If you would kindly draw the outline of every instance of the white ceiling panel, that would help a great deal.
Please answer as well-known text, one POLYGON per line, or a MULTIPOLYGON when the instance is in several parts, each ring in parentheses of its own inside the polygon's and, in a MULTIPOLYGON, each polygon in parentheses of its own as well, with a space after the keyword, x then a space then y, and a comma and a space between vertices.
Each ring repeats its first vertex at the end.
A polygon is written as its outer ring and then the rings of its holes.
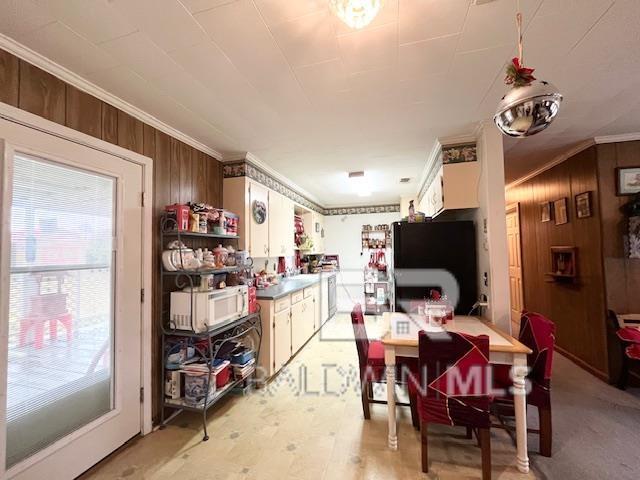
MULTIPOLYGON (((381 13, 362 31, 353 31, 331 13, 326 0, 0 0, 0 31, 230 158, 248 151, 329 205, 396 202, 401 194, 415 192, 416 185, 399 186, 398 177, 418 177, 436 138, 471 134, 479 121, 492 117, 499 99, 506 91, 503 69, 516 52, 515 0, 497 0, 478 6, 471 0, 387 0, 381 13), (363 201, 345 183, 346 170, 363 169, 371 179, 374 196, 363 201)), ((513 180, 592 135, 609 135, 640 131, 640 28, 640 0, 521 0, 525 23, 525 64, 536 69, 535 76, 553 82, 565 97, 558 119, 542 134, 518 141, 505 139, 507 180, 513 180)))
POLYGON ((31 32, 22 38, 24 44, 78 74, 85 75, 95 71, 116 66, 118 62, 111 55, 79 35, 64 24, 58 22, 54 22, 31 32))
POLYGON ((328 10, 327 3, 325 0, 299 0, 295 1, 287 0, 254 0, 264 20, 267 25, 275 25, 279 23, 301 17, 313 13, 323 12, 328 10))
POLYGON ((350 86, 348 79, 341 61, 336 59, 307 66, 301 67, 295 69, 295 74, 309 98, 319 98, 321 103, 326 95, 342 91, 349 90, 350 86))
POLYGON ((284 113, 296 112, 310 104, 295 78, 292 68, 287 62, 269 30, 251 1, 247 0, 239 0, 235 2, 195 15, 198 21, 222 50, 232 61, 235 66, 262 95, 269 100, 270 105, 279 112, 284 113))
POLYGON ((171 59, 172 58, 153 42, 143 32, 137 32, 104 43, 100 46, 120 63, 129 67, 147 80, 151 80, 180 70, 179 66, 171 59))
POLYGON ((164 0, 160 2, 156 0, 109 0, 112 5, 124 16, 128 18, 150 37, 157 45, 167 52, 176 50, 200 43, 206 40, 206 36, 191 14, 181 2, 173 0, 164 0))
POLYGON ((29 33, 36 29, 55 21, 56 19, 30 0, 0 0, 0 32, 19 40, 29 33))
POLYGON ((404 79, 420 78, 426 76, 447 73, 451 65, 453 57, 456 51, 456 47, 459 39, 459 35, 452 35, 429 40, 400 45, 399 50, 399 69, 401 78, 404 79))
POLYGON ((57 18, 76 32, 94 43, 99 43, 117 38, 134 32, 138 29, 129 19, 114 8, 109 0, 34 0, 40 9, 57 18))
POLYGON ((398 45, 397 40, 397 24, 392 23, 378 27, 359 31, 339 36, 338 39, 341 55, 346 68, 349 73, 355 73, 363 71, 388 67, 395 66, 397 62, 398 45))
POLYGON ((460 33, 464 24, 471 0, 448 0, 444 3, 440 0, 401 0, 399 12, 399 40, 401 44, 415 42, 460 33))
MULTIPOLYGON (((496 0, 490 3, 479 5, 471 5, 466 20, 458 51, 463 52, 494 47, 507 44, 515 45, 517 41, 516 15, 517 11, 516 0, 496 0)), ((543 0, 520 0, 521 10, 525 28, 533 18, 534 14, 541 5, 543 0)))
POLYGON ((298 67, 335 59, 339 57, 338 45, 334 32, 334 17, 327 11, 321 11, 294 20, 283 22, 271 27, 272 34, 290 65, 294 67, 298 67))
POLYGON ((183 5, 192 13, 196 13, 211 9, 220 6, 232 3, 237 0, 180 0, 183 5))

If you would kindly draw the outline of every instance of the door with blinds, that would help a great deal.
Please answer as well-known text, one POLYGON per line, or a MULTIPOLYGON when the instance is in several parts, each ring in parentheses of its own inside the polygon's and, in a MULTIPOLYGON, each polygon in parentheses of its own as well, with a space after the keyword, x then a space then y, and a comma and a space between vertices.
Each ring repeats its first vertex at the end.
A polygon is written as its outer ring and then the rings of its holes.
POLYGON ((140 432, 142 239, 142 166, 119 157, 0 118, 1 213, 2 219, 0 258, 1 298, 0 307, 2 360, 0 411, 4 437, 2 458, 7 478, 56 480, 74 478, 140 432))

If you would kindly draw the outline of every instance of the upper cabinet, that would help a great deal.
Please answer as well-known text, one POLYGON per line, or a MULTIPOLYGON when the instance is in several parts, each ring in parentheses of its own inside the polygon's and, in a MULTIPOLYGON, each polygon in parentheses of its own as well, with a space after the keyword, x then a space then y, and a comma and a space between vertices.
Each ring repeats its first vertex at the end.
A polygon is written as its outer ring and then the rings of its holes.
POLYGON ((224 178, 223 191, 223 202, 224 208, 238 214, 240 218, 239 225, 239 248, 248 251, 250 256, 259 258, 266 257, 294 256, 294 203, 288 198, 246 177, 224 178))
POLYGON ((304 253, 317 254, 324 253, 324 216, 318 212, 307 210, 306 209, 302 215, 305 230, 305 234, 309 236, 313 243, 312 251, 304 253))
POLYGON ((292 200, 274 191, 269 191, 270 216, 269 217, 269 252, 271 257, 282 256, 294 256, 294 204, 292 200))
POLYGON ((434 217, 445 211, 479 207, 478 194, 478 188, 480 176, 480 166, 479 161, 471 161, 443 164, 441 155, 432 166, 423 190, 423 195, 418 205, 418 209, 423 212, 429 217, 434 217))

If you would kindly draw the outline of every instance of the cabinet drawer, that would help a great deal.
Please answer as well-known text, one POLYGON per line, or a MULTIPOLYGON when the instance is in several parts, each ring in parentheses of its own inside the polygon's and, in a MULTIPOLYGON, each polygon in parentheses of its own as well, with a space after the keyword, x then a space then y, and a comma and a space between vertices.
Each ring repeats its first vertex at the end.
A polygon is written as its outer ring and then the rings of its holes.
POLYGON ((303 295, 305 299, 309 297, 313 296, 314 292, 314 287, 308 287, 303 290, 304 295, 303 295))
POLYGON ((290 298, 289 296, 286 296, 275 301, 275 313, 281 312, 282 311, 290 307, 291 303, 290 298))
POLYGON ((301 290, 291 294, 291 303, 294 304, 299 302, 303 300, 304 296, 304 292, 305 291, 301 290))

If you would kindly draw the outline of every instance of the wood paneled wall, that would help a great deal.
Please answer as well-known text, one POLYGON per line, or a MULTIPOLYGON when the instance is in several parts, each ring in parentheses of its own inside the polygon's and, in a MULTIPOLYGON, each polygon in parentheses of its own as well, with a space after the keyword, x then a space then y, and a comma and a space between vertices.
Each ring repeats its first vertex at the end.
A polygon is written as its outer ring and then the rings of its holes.
POLYGON ((602 207, 603 252, 607 290, 607 303, 609 308, 619 313, 640 313, 640 260, 626 258, 626 236, 628 232, 628 225, 627 220, 620 208, 633 197, 625 196, 616 196, 616 184, 615 171, 616 167, 640 167, 640 141, 622 143, 604 144, 597 146, 599 184, 602 207))
POLYGON ((519 203, 521 214, 522 256, 524 291, 524 307, 529 310, 537 311, 547 316, 555 322, 557 329, 557 346, 580 364, 602 378, 608 378, 608 367, 605 314, 606 308, 602 253, 602 239, 596 147, 591 147, 566 161, 507 191, 507 203, 519 203), (550 246, 577 246, 577 264, 578 278, 575 284, 551 282, 544 274, 551 271, 550 246), (569 224, 555 225, 554 221, 541 223, 540 203, 556 200, 567 197, 569 224), (575 194, 592 191, 592 218, 577 219, 575 208, 575 194))
MULTIPOLYGON (((153 158, 154 191, 154 235, 158 232, 157 221, 165 205, 177 202, 200 201, 222 206, 222 164, 214 158, 195 149, 138 120, 124 112, 72 86, 5 51, 0 50, 0 101, 41 116, 47 119, 144 155, 153 158)), ((154 418, 159 412, 157 403, 162 385, 159 368, 160 364, 159 317, 161 297, 158 290, 160 266, 159 262, 161 247, 156 234, 154 237, 154 277, 153 308, 154 334, 153 355, 155 369, 153 373, 154 383, 154 418)))

